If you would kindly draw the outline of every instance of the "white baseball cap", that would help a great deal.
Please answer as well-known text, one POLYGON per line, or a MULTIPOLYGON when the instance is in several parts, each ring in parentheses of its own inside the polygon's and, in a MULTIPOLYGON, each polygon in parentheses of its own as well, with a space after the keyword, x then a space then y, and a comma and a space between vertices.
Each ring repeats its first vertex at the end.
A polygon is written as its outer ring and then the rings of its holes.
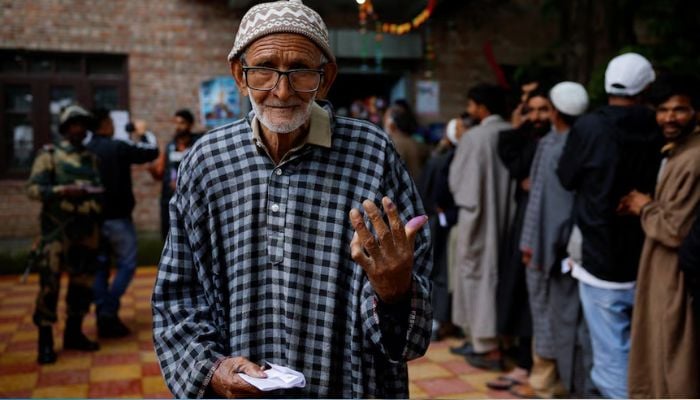
POLYGON ((651 83, 655 80, 656 75, 650 62, 644 57, 636 53, 626 53, 612 59, 608 65, 605 74, 605 87, 606 93, 613 95, 628 96, 635 96, 641 92, 651 83))
POLYGON ((580 116, 585 112, 589 104, 589 97, 584 87, 579 83, 568 81, 557 83, 550 91, 549 96, 552 103, 555 108, 562 113, 571 116, 580 116))

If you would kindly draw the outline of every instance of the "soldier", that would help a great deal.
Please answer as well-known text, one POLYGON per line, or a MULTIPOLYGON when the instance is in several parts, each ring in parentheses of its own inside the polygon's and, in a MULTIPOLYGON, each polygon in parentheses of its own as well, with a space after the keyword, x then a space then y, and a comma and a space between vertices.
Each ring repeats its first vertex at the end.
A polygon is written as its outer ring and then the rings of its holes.
POLYGON ((57 357, 53 347, 52 325, 57 319, 57 305, 61 271, 68 271, 70 278, 66 297, 67 317, 64 335, 63 348, 85 351, 95 351, 99 349, 99 344, 90 340, 82 333, 81 327, 84 316, 88 311, 92 298, 92 286, 97 259, 99 217, 101 209, 98 199, 102 190, 100 183, 96 157, 86 150, 82 142, 86 135, 90 114, 81 107, 74 105, 66 108, 61 114, 59 130, 63 137, 58 145, 46 145, 34 162, 27 187, 29 197, 42 202, 41 221, 41 242, 39 250, 42 255, 39 265, 40 288, 33 317, 34 323, 39 327, 38 364, 54 363, 57 357))

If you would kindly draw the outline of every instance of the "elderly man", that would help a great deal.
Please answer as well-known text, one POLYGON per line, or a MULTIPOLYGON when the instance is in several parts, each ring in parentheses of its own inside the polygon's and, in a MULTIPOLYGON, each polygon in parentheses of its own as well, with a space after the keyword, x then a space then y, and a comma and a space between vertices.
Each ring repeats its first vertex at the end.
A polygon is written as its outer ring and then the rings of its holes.
POLYGON ((426 221, 418 192, 387 135, 367 122, 334 116, 328 103, 315 101, 327 93, 338 71, 328 41, 327 29, 318 14, 298 1, 280 1, 256 5, 243 16, 229 59, 233 76, 241 92, 250 98, 254 110, 246 118, 211 131, 196 143, 180 164, 176 192, 170 203, 171 226, 160 264, 153 297, 155 347, 166 382, 176 397, 226 396, 383 398, 408 397, 407 360, 421 356, 428 347, 431 321, 430 290, 431 249, 428 229, 420 229, 426 221), (270 362, 304 373, 305 387, 261 393, 244 379, 267 377, 260 365, 270 362), (361 203, 369 226, 358 208, 361 203))

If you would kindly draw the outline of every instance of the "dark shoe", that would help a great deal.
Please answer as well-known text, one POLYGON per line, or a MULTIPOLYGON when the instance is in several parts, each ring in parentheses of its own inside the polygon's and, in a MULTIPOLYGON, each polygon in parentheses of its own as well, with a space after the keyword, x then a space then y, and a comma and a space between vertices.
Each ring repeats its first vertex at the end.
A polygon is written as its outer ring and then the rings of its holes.
POLYGON ((68 349, 91 352, 99 350, 101 348, 97 342, 89 340, 81 331, 76 334, 69 335, 65 334, 64 339, 63 348, 68 349))
POLYGON ((77 334, 69 335, 64 335, 64 339, 63 348, 67 350, 68 349, 91 352, 99 350, 101 348, 97 342, 89 340, 81 331, 77 334))
POLYGON ((463 338, 464 336, 460 328, 450 322, 441 322, 437 331, 437 340, 441 340, 450 337, 463 338))
POLYGON ((53 334, 51 326, 43 326, 39 328, 38 351, 37 363, 42 364, 51 364, 56 362, 57 356, 54 350, 53 334))
POLYGON ((97 322, 98 333, 98 337, 103 338, 119 338, 128 336, 131 332, 129 328, 116 316, 110 316, 108 317, 98 317, 97 322))
POLYGON ((474 352, 471 343, 469 343, 465 341, 461 346, 455 347, 450 347, 450 352, 453 354, 462 356, 466 356, 467 354, 471 354, 474 352))
POLYGON ((99 350, 100 347, 98 343, 90 340, 82 333, 82 318, 69 317, 66 323, 66 327, 64 334, 63 348, 90 352, 99 350))
POLYGON ((494 371, 503 371, 504 367, 503 364, 503 360, 501 354, 499 350, 495 350, 485 353, 472 353, 465 355, 465 358, 468 363, 474 367, 487 370, 494 371))

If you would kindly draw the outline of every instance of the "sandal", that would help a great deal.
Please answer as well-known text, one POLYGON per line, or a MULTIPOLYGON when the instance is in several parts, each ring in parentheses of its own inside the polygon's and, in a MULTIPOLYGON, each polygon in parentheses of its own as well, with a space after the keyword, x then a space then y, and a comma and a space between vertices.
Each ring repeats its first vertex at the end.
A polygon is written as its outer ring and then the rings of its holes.
POLYGON ((509 393, 519 398, 528 399, 534 399, 538 397, 533 388, 527 383, 520 384, 514 385, 509 389, 509 393))
POLYGON ((501 375, 495 379, 487 382, 486 385, 489 388, 493 390, 503 391, 508 390, 513 386, 522 384, 522 382, 517 379, 510 377, 506 375, 501 375))

